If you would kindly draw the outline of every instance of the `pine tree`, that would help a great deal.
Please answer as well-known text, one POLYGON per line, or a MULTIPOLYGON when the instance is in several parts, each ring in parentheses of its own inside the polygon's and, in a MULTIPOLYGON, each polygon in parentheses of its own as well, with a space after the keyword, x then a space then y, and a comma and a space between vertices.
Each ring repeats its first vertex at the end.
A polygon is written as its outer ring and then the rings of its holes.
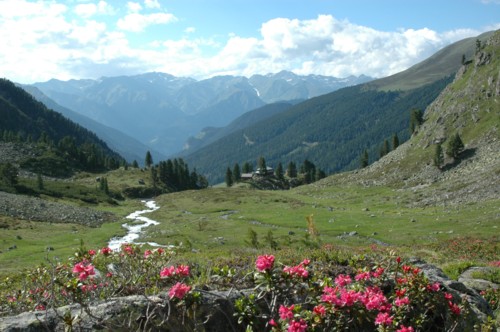
POLYGON ((233 184, 233 177, 231 169, 228 167, 226 171, 225 182, 227 187, 231 187, 233 184))
POLYGON ((397 133, 394 133, 392 137, 392 149, 395 150, 399 145, 399 139, 397 133))
POLYGON ((275 175, 279 180, 283 180, 284 179, 283 168, 282 164, 280 161, 277 166, 275 171, 275 175))
POLYGON ((243 164, 242 168, 242 172, 245 173, 251 173, 253 170, 253 168, 251 164, 247 161, 243 164))
POLYGON ((145 165, 147 168, 151 167, 151 166, 153 163, 153 159, 151 154, 149 150, 146 152, 145 161, 145 165))
POLYGON ((138 163, 135 159, 132 164, 132 167, 135 168, 139 168, 139 167, 138 163))
POLYGON ((239 164, 237 163, 236 162, 233 168, 232 174, 233 182, 235 183, 240 182, 241 178, 241 174, 239 164))
POLYGON ((152 185, 155 191, 155 193, 158 185, 158 172, 156 167, 151 167, 151 177, 152 185))
POLYGON ((385 139, 380 150, 380 158, 381 158, 386 155, 390 152, 389 144, 387 140, 388 139, 385 139))
POLYGON ((412 109, 410 115, 410 134, 413 134, 416 130, 423 122, 423 113, 421 110, 417 109, 412 109))
POLYGON ((457 133, 452 136, 451 137, 448 143, 446 153, 447 155, 456 159, 463 150, 464 149, 464 145, 458 133, 457 133))
POLYGON ((287 173, 288 177, 292 178, 296 178, 297 176, 297 168, 295 163, 291 161, 290 161, 287 167, 287 173))
POLYGON ((265 159, 263 156, 260 156, 258 162, 258 169, 260 169, 261 174, 263 174, 265 175, 267 171, 267 167, 265 159))
POLYGON ((435 150, 434 158, 433 161, 435 166, 439 168, 443 165, 444 161, 444 157, 442 148, 441 144, 437 144, 435 150))
POLYGON ((367 149, 366 148, 360 158, 360 167, 363 168, 367 167, 369 163, 369 158, 367 149))

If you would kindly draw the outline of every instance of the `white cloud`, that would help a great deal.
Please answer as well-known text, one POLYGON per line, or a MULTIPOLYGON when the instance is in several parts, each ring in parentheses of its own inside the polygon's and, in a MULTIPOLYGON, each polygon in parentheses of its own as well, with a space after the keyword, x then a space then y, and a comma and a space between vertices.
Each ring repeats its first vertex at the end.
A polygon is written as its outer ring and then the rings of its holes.
POLYGON ((134 36, 141 38, 146 35, 139 34, 152 24, 165 24, 178 21, 173 14, 161 12, 140 12, 156 8, 156 1, 128 2, 126 8, 127 14, 115 23, 108 14, 119 13, 105 1, 81 3, 72 7, 50 1, 0 0, 0 76, 24 83, 47 80, 51 78, 68 79, 132 74, 150 71, 163 71, 174 75, 201 78, 224 74, 248 76, 288 70, 301 74, 320 74, 340 77, 363 74, 378 77, 386 76, 405 69, 431 55, 447 44, 483 32, 469 29, 460 29, 439 33, 428 28, 391 31, 381 31, 337 19, 330 15, 321 15, 314 19, 304 20, 277 18, 263 23, 258 36, 247 38, 234 33, 227 34, 224 41, 221 36, 204 39, 197 38, 194 27, 185 28, 182 39, 158 39, 141 43, 139 48, 129 41, 129 32, 135 32, 134 36), (74 19, 76 13, 80 19, 74 19))
POLYGON ((125 31, 140 32, 144 30, 147 26, 157 24, 162 24, 174 22, 178 19, 172 14, 166 13, 157 13, 147 14, 131 13, 122 18, 118 20, 117 25, 118 28, 125 31))
POLYGON ((88 18, 97 14, 102 15, 110 15, 114 14, 114 10, 112 6, 110 5, 105 1, 99 1, 97 4, 93 3, 85 3, 76 5, 75 9, 74 10, 77 15, 86 18, 88 18))
POLYGON ((140 3, 134 2, 127 2, 127 7, 128 11, 132 13, 136 13, 142 10, 142 7, 140 3))
POLYGON ((161 7, 158 1, 159 0, 144 0, 144 5, 145 3, 146 8, 159 8, 161 7))

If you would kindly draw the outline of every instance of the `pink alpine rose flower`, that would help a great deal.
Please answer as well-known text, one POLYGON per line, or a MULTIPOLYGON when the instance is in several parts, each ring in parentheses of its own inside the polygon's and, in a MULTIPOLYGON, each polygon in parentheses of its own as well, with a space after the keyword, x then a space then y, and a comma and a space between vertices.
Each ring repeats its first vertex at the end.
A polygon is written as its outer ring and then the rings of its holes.
POLYGON ((307 329, 307 322, 303 319, 299 319, 301 320, 296 320, 289 323, 289 328, 288 326, 287 332, 305 332, 307 329))
POLYGON ((415 331, 413 327, 409 326, 411 327, 407 327, 403 325, 402 325, 400 329, 396 330, 396 332, 413 332, 415 331))
POLYGON ((102 254, 106 256, 110 255, 112 253, 112 249, 108 247, 105 247, 101 249, 100 252, 102 254))
POLYGON ((318 305, 314 307, 313 312, 315 314, 319 316, 324 317, 326 314, 326 308, 322 305, 318 305))
POLYGON ((171 267, 166 267, 161 270, 160 273, 160 277, 162 278, 166 278, 172 276, 175 272, 175 267, 173 266, 169 266, 171 267))
POLYGON ((178 275, 185 277, 189 276, 190 274, 190 270, 189 266, 185 265, 179 265, 175 270, 175 274, 178 275))
POLYGON ((375 324, 378 325, 391 325, 393 320, 393 318, 389 313, 385 312, 380 312, 377 316, 375 320, 375 324))
POLYGON ((408 297, 404 297, 402 298, 397 298, 394 303, 395 303, 395 305, 399 307, 404 305, 408 305, 410 302, 409 298, 408 297))
POLYGON ((146 251, 145 249, 144 255, 144 259, 146 259, 152 254, 152 250, 148 249, 146 251))
POLYGON ((79 280, 82 281, 86 280, 89 277, 95 275, 95 273, 94 266, 91 264, 87 264, 87 265, 83 262, 81 262, 74 265, 72 272, 76 274, 79 274, 79 280))
POLYGON ((266 271, 268 271, 272 269, 274 264, 275 257, 272 255, 262 255, 258 257, 255 264, 257 269, 261 272, 266 271))
POLYGON ((335 283, 339 286, 345 286, 352 283, 352 280, 350 276, 348 275, 339 274, 335 279, 335 283))
POLYGON ((172 286, 168 293, 170 298, 172 299, 175 298, 182 299, 191 289, 191 287, 185 284, 179 282, 172 286))
POLYGON ((280 305, 279 312, 280 318, 283 320, 289 320, 293 319, 294 315, 293 311, 294 309, 294 305, 287 307, 283 305, 280 305))

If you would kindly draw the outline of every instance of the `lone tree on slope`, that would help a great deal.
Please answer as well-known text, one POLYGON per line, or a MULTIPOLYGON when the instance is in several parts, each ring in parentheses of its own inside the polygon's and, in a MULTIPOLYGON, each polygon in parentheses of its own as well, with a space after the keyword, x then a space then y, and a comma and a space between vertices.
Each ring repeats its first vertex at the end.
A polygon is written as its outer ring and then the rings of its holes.
POLYGON ((444 157, 443 150, 441 144, 437 144, 435 150, 434 158, 433 161, 435 166, 439 168, 443 165, 444 161, 444 157))
POLYGON ((145 165, 147 168, 151 167, 151 166, 153 163, 153 159, 151 154, 149 150, 148 150, 146 154, 145 161, 145 165))
POLYGON ((458 133, 457 133, 452 136, 451 137, 448 143, 446 153, 449 156, 454 158, 454 159, 458 158, 459 154, 463 151, 464 147, 464 145, 458 133))

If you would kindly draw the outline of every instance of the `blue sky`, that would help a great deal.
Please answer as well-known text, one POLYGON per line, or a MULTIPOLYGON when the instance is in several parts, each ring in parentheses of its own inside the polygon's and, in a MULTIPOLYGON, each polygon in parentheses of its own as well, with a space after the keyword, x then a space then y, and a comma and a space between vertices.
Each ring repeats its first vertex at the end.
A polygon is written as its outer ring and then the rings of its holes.
POLYGON ((239 0, 140 0, 132 1, 106 0, 0 0, 0 76, 22 83, 31 83, 55 78, 63 80, 134 74, 155 71, 201 79, 219 75, 242 75, 246 76, 289 70, 299 74, 316 74, 340 77, 363 74, 375 77, 383 77, 400 71, 423 60, 448 44, 467 37, 472 37, 486 31, 500 28, 500 0, 239 0))

